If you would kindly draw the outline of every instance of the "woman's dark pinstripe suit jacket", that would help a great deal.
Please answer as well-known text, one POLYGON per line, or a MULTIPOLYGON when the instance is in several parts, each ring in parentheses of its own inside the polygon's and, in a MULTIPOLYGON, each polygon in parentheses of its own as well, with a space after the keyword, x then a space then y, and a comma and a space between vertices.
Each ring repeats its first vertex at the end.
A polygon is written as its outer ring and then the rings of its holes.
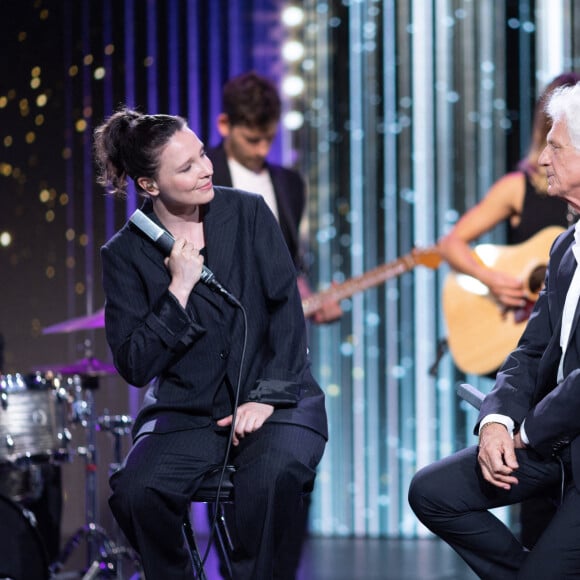
MULTIPOLYGON (((243 312, 201 283, 195 285, 185 311, 168 291, 170 276, 164 264, 164 255, 149 239, 128 223, 101 250, 106 305, 105 310, 106 334, 119 374, 130 384, 138 387, 149 385, 144 404, 134 424, 134 435, 145 425, 147 430, 170 431, 203 425, 230 414, 241 362, 244 339, 243 312)), ((311 374, 304 318, 296 281, 296 271, 277 222, 261 197, 229 188, 215 187, 215 198, 205 207, 204 222, 206 264, 224 286, 241 302, 247 313, 247 344, 243 362, 239 402, 254 401, 269 403, 277 408, 269 420, 306 426, 327 437, 327 424, 323 392, 311 374)), ((150 202, 145 202, 143 211, 157 221, 150 202)))

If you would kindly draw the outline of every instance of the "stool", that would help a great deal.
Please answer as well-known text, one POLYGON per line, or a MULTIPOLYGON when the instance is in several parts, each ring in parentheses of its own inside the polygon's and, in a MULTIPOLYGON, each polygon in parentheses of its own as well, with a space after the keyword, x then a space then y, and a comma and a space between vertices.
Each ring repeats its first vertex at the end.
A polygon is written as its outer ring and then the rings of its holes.
MULTIPOLYGON (((206 503, 210 505, 210 514, 212 521, 215 517, 215 537, 221 560, 225 567, 230 580, 233 578, 231 563, 231 555, 233 551, 233 543, 226 523, 223 504, 233 502, 233 495, 234 489, 232 477, 236 470, 234 465, 226 465, 219 496, 217 496, 219 482, 223 467, 218 467, 211 470, 206 474, 202 483, 191 499, 195 503, 206 503)), ((207 580, 202 560, 191 523, 189 509, 183 524, 183 531, 190 554, 196 580, 207 580)))

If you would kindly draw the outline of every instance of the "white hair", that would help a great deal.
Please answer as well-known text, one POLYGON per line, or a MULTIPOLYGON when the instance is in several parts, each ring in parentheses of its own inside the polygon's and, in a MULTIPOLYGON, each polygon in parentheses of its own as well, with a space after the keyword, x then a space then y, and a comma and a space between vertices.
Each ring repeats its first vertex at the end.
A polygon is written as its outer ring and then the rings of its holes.
POLYGON ((555 89, 550 96, 546 105, 546 111, 554 123, 561 119, 565 120, 567 129, 572 145, 578 150, 580 150, 580 81, 572 86, 565 86, 555 89))

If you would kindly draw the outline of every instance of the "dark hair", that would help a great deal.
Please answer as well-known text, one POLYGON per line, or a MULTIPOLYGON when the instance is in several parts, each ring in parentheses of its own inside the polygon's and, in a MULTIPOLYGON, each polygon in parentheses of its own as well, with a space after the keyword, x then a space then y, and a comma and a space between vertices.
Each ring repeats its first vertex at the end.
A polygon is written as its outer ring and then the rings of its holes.
POLYGON ((188 125, 182 117, 162 114, 148 115, 123 107, 108 118, 94 131, 94 149, 98 172, 98 183, 104 186, 110 194, 122 198, 126 197, 128 177, 132 178, 140 195, 147 195, 137 182, 137 178, 142 177, 155 178, 159 164, 159 157, 162 149, 176 132, 188 125))
POLYGON ((230 125, 244 125, 249 127, 263 129, 274 123, 279 121, 281 113, 281 102, 275 85, 268 79, 259 75, 253 70, 230 79, 223 87, 222 100, 223 113, 227 114, 230 125))

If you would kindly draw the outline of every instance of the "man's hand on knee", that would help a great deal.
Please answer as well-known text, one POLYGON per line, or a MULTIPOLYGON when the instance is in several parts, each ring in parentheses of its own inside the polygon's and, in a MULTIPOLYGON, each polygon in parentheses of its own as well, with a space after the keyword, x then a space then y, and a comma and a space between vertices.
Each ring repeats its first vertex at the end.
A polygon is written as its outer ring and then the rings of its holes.
POLYGON ((514 443, 507 429, 503 424, 497 423, 488 423, 480 430, 478 459, 484 479, 493 485, 503 489, 510 490, 512 485, 517 485, 518 479, 512 474, 518 467, 514 447, 514 443))

